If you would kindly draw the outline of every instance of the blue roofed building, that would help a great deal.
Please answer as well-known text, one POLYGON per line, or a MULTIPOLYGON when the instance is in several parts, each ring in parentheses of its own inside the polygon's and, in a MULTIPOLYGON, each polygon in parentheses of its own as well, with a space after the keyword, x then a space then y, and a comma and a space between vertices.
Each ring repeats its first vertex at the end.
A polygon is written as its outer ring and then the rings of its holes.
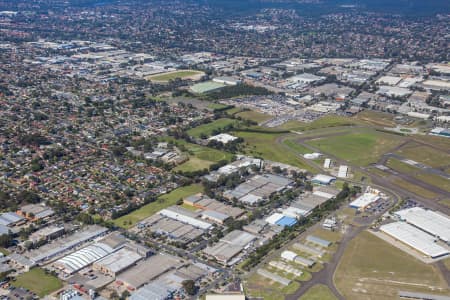
POLYGON ((297 219, 291 217, 285 216, 282 217, 282 218, 277 221, 276 222, 277 225, 284 227, 290 227, 294 226, 297 222, 297 219))

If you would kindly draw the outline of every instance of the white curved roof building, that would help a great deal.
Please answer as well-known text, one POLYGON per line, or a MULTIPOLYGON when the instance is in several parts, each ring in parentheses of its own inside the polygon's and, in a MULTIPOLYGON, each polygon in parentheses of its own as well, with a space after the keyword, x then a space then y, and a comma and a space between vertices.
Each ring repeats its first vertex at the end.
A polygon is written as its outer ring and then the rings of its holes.
POLYGON ((114 251, 114 249, 107 245, 103 243, 96 243, 91 245, 90 245, 62 258, 55 262, 55 266, 60 269, 67 274, 72 274, 90 265, 98 260, 103 258, 114 251))

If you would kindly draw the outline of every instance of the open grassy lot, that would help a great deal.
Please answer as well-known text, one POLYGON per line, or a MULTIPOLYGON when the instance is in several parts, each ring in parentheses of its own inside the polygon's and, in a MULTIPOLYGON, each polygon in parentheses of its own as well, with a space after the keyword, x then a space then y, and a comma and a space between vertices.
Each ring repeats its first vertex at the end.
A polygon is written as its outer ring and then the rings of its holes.
POLYGON ((193 137, 199 138, 202 134, 207 136, 211 136, 214 131, 219 131, 226 127, 227 126, 232 125, 236 125, 238 122, 235 120, 226 118, 222 118, 220 119, 214 120, 213 122, 201 125, 191 129, 187 131, 188 134, 193 137))
POLYGON ((242 108, 238 107, 234 107, 229 109, 228 109, 225 111, 227 114, 231 116, 236 114, 242 111, 242 108))
POLYGON ((435 266, 425 264, 375 236, 370 233, 365 231, 350 242, 342 258, 334 276, 336 286, 346 299, 398 299, 397 294, 399 290, 418 291, 432 293, 448 293, 449 291, 444 280, 439 271, 435 266))
POLYGON ((431 135, 421 135, 413 138, 419 142, 426 143, 427 143, 433 146, 448 152, 448 149, 450 149, 450 139, 446 137, 435 136, 431 135))
POLYGON ((368 110, 364 110, 353 117, 355 119, 362 122, 372 125, 383 127, 394 127, 397 125, 393 118, 395 117, 393 114, 375 111, 368 110))
POLYGON ((133 227, 137 223, 142 220, 148 217, 165 208, 176 204, 179 199, 198 193, 203 191, 203 187, 198 184, 194 184, 176 189, 167 194, 162 195, 154 202, 148 204, 126 215, 114 220, 114 225, 127 229, 133 227))
POLYGON ((298 299, 299 300, 333 300, 337 299, 329 289, 327 286, 321 284, 317 284, 309 289, 305 294, 298 299))
POLYGON ((244 284, 244 288, 247 295, 254 297, 261 297, 265 300, 277 300, 284 299, 284 296, 290 294, 294 293, 300 286, 300 284, 296 282, 291 282, 288 286, 284 286, 276 282, 270 280, 257 274, 253 274, 244 284))
POLYGON ((214 102, 209 104, 206 106, 210 109, 214 110, 218 109, 217 110, 226 108, 227 106, 223 104, 219 103, 214 103, 214 102))
POLYGON ((283 144, 297 152, 297 153, 302 154, 310 153, 313 151, 309 149, 300 144, 296 143, 295 140, 291 139, 287 139, 283 141, 283 144))
POLYGON ((327 115, 314 121, 309 123, 297 121, 290 121, 276 128, 283 130, 304 131, 325 128, 358 125, 358 121, 353 119, 335 115, 327 115))
POLYGON ((192 76, 200 76, 204 74, 202 71, 188 70, 183 70, 179 71, 176 71, 159 74, 154 75, 147 77, 148 80, 160 82, 168 82, 169 80, 173 80, 177 78, 183 79, 188 78, 192 76))
POLYGON ((252 111, 243 111, 238 113, 235 115, 243 119, 253 121, 259 123, 260 123, 264 122, 273 118, 272 116, 260 112, 252 111))
MULTIPOLYGON (((435 149, 427 146, 414 143, 409 143, 397 151, 396 153, 403 156, 407 158, 426 165, 437 168, 442 166, 442 163, 446 161, 450 161, 450 156, 448 153, 441 151, 435 149)), ((446 149, 450 149, 450 146, 446 149)))
POLYGON ((419 180, 442 189, 450 192, 450 180, 435 174, 431 174, 425 172, 419 168, 410 165, 396 159, 388 159, 387 166, 394 170, 398 172, 407 174, 416 178, 419 180))
POLYGON ((18 276, 12 285, 16 287, 21 287, 29 290, 37 294, 41 298, 59 289, 63 286, 62 282, 56 277, 46 273, 44 269, 38 268, 34 268, 27 272, 22 274, 18 276))
POLYGON ((336 156, 349 162, 357 165, 364 166, 374 163, 385 153, 396 146, 401 142, 402 138, 399 136, 382 133, 371 130, 363 130, 363 131, 341 135, 331 136, 323 138, 313 139, 307 141, 308 144, 317 147, 322 151, 336 156))
POLYGON ((210 168, 208 167, 214 163, 212 161, 204 160, 198 158, 194 156, 189 156, 189 160, 178 166, 173 169, 175 171, 188 172, 192 172, 201 170, 210 168))
POLYGON ((428 190, 409 182, 402 179, 396 179, 392 182, 406 190, 411 192, 419 196, 430 199, 437 197, 437 194, 433 192, 428 190))
POLYGON ((265 159, 284 163, 304 169, 311 170, 311 167, 304 162, 303 158, 301 158, 301 154, 278 142, 277 139, 281 137, 281 134, 271 133, 245 132, 236 132, 233 134, 244 139, 245 143, 245 152, 250 155, 263 158, 265 159))
POLYGON ((167 138, 164 140, 174 142, 178 147, 187 152, 189 156, 189 160, 182 164, 178 166, 173 170, 178 171, 188 172, 193 171, 202 170, 209 167, 213 163, 223 160, 231 161, 233 157, 233 154, 208 147, 203 146, 195 144, 189 143, 183 140, 176 140, 171 138, 167 138))
POLYGON ((438 202, 446 206, 450 207, 450 199, 445 199, 438 202))

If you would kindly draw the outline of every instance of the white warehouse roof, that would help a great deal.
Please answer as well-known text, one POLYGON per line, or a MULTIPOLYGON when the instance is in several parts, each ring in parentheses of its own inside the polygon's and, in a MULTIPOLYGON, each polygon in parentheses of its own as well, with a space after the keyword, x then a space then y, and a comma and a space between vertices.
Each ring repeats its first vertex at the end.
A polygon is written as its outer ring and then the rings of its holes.
POLYGON ((403 220, 413 225, 446 242, 446 243, 450 243, 450 218, 439 213, 430 210, 426 210, 422 208, 418 207, 411 208, 399 211, 396 214, 403 220))
POLYGON ((169 218, 172 219, 188 224, 201 229, 206 230, 208 229, 213 225, 190 216, 182 214, 178 212, 172 210, 166 209, 164 209, 159 212, 159 214, 169 218))
POLYGON ((281 254, 281 258, 282 258, 288 261, 294 261, 298 256, 297 254, 291 251, 286 250, 288 251, 283 251, 281 254))
POLYGON ((449 254, 449 251, 435 243, 434 237, 420 230, 413 226, 403 222, 396 222, 381 226, 380 230, 411 247, 421 252, 430 257, 434 258, 449 254))
POLYGON ((367 207, 367 206, 376 201, 380 199, 380 196, 376 194, 370 193, 365 193, 352 202, 350 203, 350 207, 356 208, 358 209, 367 207))
POLYGON ((109 269, 112 273, 117 273, 123 270, 132 265, 138 261, 143 258, 139 254, 133 251, 129 250, 123 247, 122 249, 103 258, 96 262, 95 264, 103 268, 109 269))
POLYGON ((79 250, 58 260, 55 264, 62 267, 65 273, 70 274, 74 273, 84 268, 98 260, 106 256, 114 251, 114 249, 107 245, 103 243, 95 243, 79 250))
POLYGON ((319 174, 312 178, 313 183, 314 182, 318 182, 322 184, 329 184, 333 181, 337 179, 334 177, 322 174, 319 174))
POLYGON ((274 225, 276 225, 276 222, 280 220, 280 219, 284 217, 284 215, 279 213, 275 213, 273 214, 264 220, 268 223, 274 225))

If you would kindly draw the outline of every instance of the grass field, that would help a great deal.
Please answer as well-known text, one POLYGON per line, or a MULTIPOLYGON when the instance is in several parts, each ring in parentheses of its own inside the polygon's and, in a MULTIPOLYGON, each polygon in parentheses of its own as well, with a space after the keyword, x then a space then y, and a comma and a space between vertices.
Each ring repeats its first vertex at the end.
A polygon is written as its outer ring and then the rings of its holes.
POLYGON ((329 289, 327 286, 321 284, 317 284, 309 289, 305 294, 298 299, 299 300, 333 300, 337 299, 329 289))
POLYGON ((316 120, 312 122, 308 123, 297 121, 290 121, 280 126, 275 128, 283 130, 304 131, 325 128, 356 125, 359 123, 357 121, 352 119, 340 116, 334 115, 327 115, 316 120))
POLYGON ((445 199, 438 202, 446 206, 450 207, 450 199, 445 199))
POLYGON ((278 283, 272 281, 268 279, 257 274, 253 274, 252 276, 248 278, 244 285, 245 289, 247 295, 254 297, 261 297, 265 300, 277 300, 284 299, 284 296, 294 293, 300 286, 300 284, 296 282, 291 282, 288 286, 284 286, 278 283))
POLYGON ((380 112, 367 110, 364 110, 356 115, 354 118, 355 119, 371 125, 379 126, 384 127, 394 127, 398 124, 394 121, 394 115, 389 113, 380 112))
POLYGON ((186 172, 192 172, 201 170, 210 168, 208 167, 214 163, 212 161, 204 160, 198 158, 194 156, 189 156, 189 160, 178 166, 173 169, 176 173, 177 171, 186 172))
POLYGON ((428 190, 409 182, 402 179, 396 179, 392 182, 406 190, 411 192, 419 196, 430 199, 437 197, 437 194, 433 192, 428 190))
POLYGON ((41 298, 59 289, 63 286, 62 282, 56 277, 49 274, 46 274, 44 269, 38 268, 34 268, 27 272, 22 274, 18 276, 12 285, 16 287, 21 287, 29 290, 37 294, 41 298))
POLYGON ((442 189, 450 192, 450 180, 449 180, 438 175, 427 173, 418 168, 402 162, 396 159, 388 159, 387 166, 394 170, 398 171, 398 172, 407 174, 416 178, 419 180, 442 189))
POLYGON ((225 111, 227 114, 231 116, 236 114, 242 111, 242 108, 238 107, 234 107, 232 108, 231 108, 225 111))
POLYGON ((366 166, 377 161, 382 155, 399 144, 402 138, 398 136, 381 133, 370 130, 363 131, 341 135, 331 136, 323 138, 313 139, 306 142, 310 145, 318 148, 322 151, 336 156, 356 165, 362 166, 366 166))
POLYGON ((243 119, 253 121, 259 123, 260 123, 264 122, 273 118, 273 117, 267 114, 262 113, 254 111, 244 111, 236 114, 236 116, 240 117, 243 119))
POLYGON ((235 120, 226 118, 222 118, 220 119, 214 120, 213 122, 205 124, 203 124, 194 128, 188 130, 187 132, 190 136, 198 138, 202 135, 211 136, 213 131, 220 130, 229 125, 236 125, 238 122, 235 120))
POLYGON ((162 195, 154 202, 148 204, 126 215, 114 220, 115 225, 123 228, 128 229, 132 227, 137 223, 142 220, 148 217, 165 208, 176 204, 179 199, 198 193, 203 191, 203 187, 199 184, 195 184, 189 186, 181 187, 172 191, 168 194, 162 195))
POLYGON ((420 145, 415 143, 410 143, 395 152, 407 158, 423 164, 429 166, 437 168, 442 166, 442 162, 450 160, 450 155, 446 153, 424 145, 420 145))
POLYGON ((397 292, 402 290, 428 292, 437 293, 441 287, 443 292, 449 292, 446 286, 446 284, 439 271, 435 266, 425 264, 375 236, 368 232, 363 232, 350 242, 342 258, 334 276, 336 286, 346 299, 384 299, 389 300, 398 299, 397 292))
POLYGON ((244 139, 245 143, 245 152, 250 155, 263 158, 265 159, 284 163, 304 169, 311 170, 311 167, 305 163, 301 157, 301 154, 291 149, 285 145, 278 143, 277 139, 283 135, 279 134, 248 132, 235 132, 234 134, 244 139))
POLYGON ((226 105, 218 103, 214 103, 214 102, 206 106, 210 109, 214 110, 219 109, 223 109, 227 107, 226 105))
POLYGON ((167 82, 171 80, 173 80, 177 78, 184 79, 193 76, 200 75, 204 74, 204 73, 200 71, 190 70, 182 70, 180 71, 168 72, 166 73, 158 74, 147 77, 148 79, 152 81, 163 82, 167 82))
POLYGON ((189 157, 189 160, 175 168, 174 171, 178 171, 189 172, 195 171, 202 170, 209 167, 213 163, 225 160, 229 161, 233 159, 233 154, 215 149, 195 144, 189 143, 183 140, 166 139, 167 141, 172 140, 176 145, 184 147, 188 153, 189 157))
POLYGON ((283 141, 283 144, 300 154, 304 154, 313 152, 313 151, 295 142, 295 140, 291 139, 287 139, 283 141))

